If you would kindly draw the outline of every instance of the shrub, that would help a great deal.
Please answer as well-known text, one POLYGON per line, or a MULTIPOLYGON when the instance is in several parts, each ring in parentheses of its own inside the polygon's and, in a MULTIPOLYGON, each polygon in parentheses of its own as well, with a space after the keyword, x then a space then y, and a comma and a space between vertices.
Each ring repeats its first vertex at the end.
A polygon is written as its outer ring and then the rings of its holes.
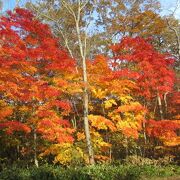
POLYGON ((28 180, 30 175, 30 172, 26 169, 22 169, 15 167, 10 168, 12 169, 7 169, 3 170, 0 174, 0 179, 5 180, 28 180))
POLYGON ((154 177, 168 177, 176 175, 176 176, 180 175, 180 167, 176 166, 165 166, 145 165, 141 166, 133 165, 119 165, 101 164, 103 165, 99 165, 80 167, 66 168, 66 169, 59 166, 55 166, 45 165, 38 168, 34 167, 32 167, 29 169, 25 169, 14 167, 7 169, 6 169, 0 173, 0 179, 3 180, 57 180, 120 180, 118 179, 125 180, 132 180, 141 179, 141 177, 153 178, 154 177))

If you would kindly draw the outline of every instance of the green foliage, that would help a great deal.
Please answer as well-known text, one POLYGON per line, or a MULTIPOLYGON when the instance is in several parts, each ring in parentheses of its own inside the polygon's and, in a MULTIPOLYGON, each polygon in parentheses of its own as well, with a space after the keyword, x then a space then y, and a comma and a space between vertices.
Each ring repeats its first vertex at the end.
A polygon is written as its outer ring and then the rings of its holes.
POLYGON ((148 166, 143 166, 141 175, 143 176, 152 177, 168 177, 172 176, 179 175, 180 178, 180 167, 176 166, 154 166, 146 165, 148 166))
POLYGON ((142 166, 147 165, 156 166, 160 166, 174 164, 175 162, 173 160, 173 156, 164 156, 163 158, 155 159, 145 158, 140 156, 134 155, 130 155, 132 156, 128 156, 124 161, 125 164, 130 164, 136 166, 142 166))
POLYGON ((128 165, 114 165, 104 164, 102 165, 88 166, 84 167, 68 168, 66 169, 59 166, 55 166, 45 165, 38 168, 34 167, 27 169, 19 169, 14 167, 10 169, 6 169, 0 173, 0 179, 3 180, 41 180, 39 179, 48 180, 119 180, 117 179, 126 180, 133 180, 146 178, 161 177, 180 176, 180 167, 176 166, 160 166, 146 165, 142 166, 128 165))
POLYGON ((18 168, 14 166, 11 168, 6 169, 1 172, 0 173, 0 179, 5 180, 28 180, 30 176, 30 171, 28 169, 18 168))
POLYGON ((56 176, 57 178, 57 174, 56 170, 58 169, 51 167, 53 166, 43 166, 41 167, 37 169, 38 168, 33 168, 29 171, 31 171, 30 179, 38 180, 39 179, 45 179, 43 180, 50 179, 57 179, 56 176))

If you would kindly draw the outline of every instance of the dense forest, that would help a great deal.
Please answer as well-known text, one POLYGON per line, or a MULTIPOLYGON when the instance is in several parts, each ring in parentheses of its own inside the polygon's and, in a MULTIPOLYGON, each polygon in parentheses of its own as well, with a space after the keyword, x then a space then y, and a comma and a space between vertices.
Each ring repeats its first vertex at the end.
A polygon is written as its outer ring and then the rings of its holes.
POLYGON ((174 16, 179 4, 166 16, 161 15, 160 1, 154 0, 40 0, 35 2, 28 2, 23 6, 17 6, 14 10, 3 13, 0 18, 0 161, 0 179, 103 179, 107 180, 116 179, 138 179, 155 174, 155 176, 175 176, 180 179, 180 110, 179 72, 180 68, 180 20, 174 16))

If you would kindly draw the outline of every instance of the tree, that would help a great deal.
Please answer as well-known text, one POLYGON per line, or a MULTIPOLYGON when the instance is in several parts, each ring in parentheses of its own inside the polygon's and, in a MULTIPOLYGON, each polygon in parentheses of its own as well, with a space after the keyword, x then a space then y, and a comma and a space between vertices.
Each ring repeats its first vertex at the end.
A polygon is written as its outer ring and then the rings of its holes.
MULTIPOLYGON (((179 145, 178 131, 179 127, 178 100, 179 93, 175 89, 174 56, 163 52, 169 49, 163 49, 157 41, 158 37, 165 33, 164 22, 156 13, 156 6, 151 6, 150 1, 113 1, 114 3, 107 1, 50 1, 41 1, 38 5, 29 4, 38 17, 34 16, 29 10, 18 8, 0 18, 0 132, 2 148, 0 157, 7 157, 8 151, 12 154, 9 159, 9 164, 28 158, 28 163, 33 162, 38 167, 40 157, 47 157, 48 161, 65 165, 84 163, 91 164, 108 161, 110 162, 114 159, 127 157, 131 153, 145 155, 146 148, 150 149, 158 144, 170 147, 175 147, 179 145), (97 56, 91 55, 89 40, 95 37, 102 37, 103 44, 109 37, 112 41, 112 34, 119 35, 121 41, 112 45, 107 56, 102 55, 104 50, 97 56), (91 23, 102 25, 97 17, 104 18, 105 31, 91 33, 91 23), (111 10, 115 8, 112 18, 105 18, 97 5, 105 8, 104 13, 111 15, 111 10), (116 33, 103 35, 113 23, 116 33), (38 18, 50 24, 53 30, 54 36, 47 24, 41 23, 38 18), (127 27, 119 23, 119 19, 127 23, 127 27), (160 27, 157 33, 154 24, 160 27), (148 20, 154 16, 152 24, 148 20), (142 26, 141 22, 146 22, 146 27, 142 26), (142 39, 147 36, 153 36, 153 38, 142 39), (131 37, 122 37, 129 34, 131 37), (40 10, 45 7, 42 12, 40 10)), ((95 43, 96 48, 99 43, 95 43)))
POLYGON ((159 107, 159 111, 161 119, 163 119, 163 113, 161 99, 166 92, 172 91, 174 83, 174 74, 172 69, 170 69, 173 65, 173 60, 171 56, 167 54, 162 54, 158 52, 154 49, 152 45, 145 40, 139 37, 133 38, 128 38, 128 37, 123 39, 120 43, 113 46, 112 45, 112 49, 115 55, 114 58, 117 61, 115 65, 119 66, 122 64, 126 64, 124 66, 130 67, 133 70, 138 72, 139 76, 136 80, 138 84, 139 88, 137 91, 140 96, 144 98, 144 105, 146 106, 148 105, 146 100, 149 100, 156 97, 158 102, 159 107))
MULTIPOLYGON (((140 131, 142 130, 142 124, 144 120, 145 110, 141 104, 136 101, 133 97, 133 92, 136 88, 136 84, 130 79, 137 77, 137 73, 128 74, 128 70, 124 70, 114 71, 109 67, 110 60, 100 55, 95 58, 95 61, 87 61, 88 77, 89 81, 88 85, 89 95, 89 113, 88 117, 90 126, 90 130, 91 138, 93 145, 95 158, 96 162, 111 161, 114 155, 118 149, 122 146, 127 146, 126 148, 122 148, 127 150, 126 156, 128 154, 128 143, 130 140, 135 141, 138 139, 140 131), (115 139, 119 142, 113 142, 113 139, 119 136, 121 139, 127 145, 123 145, 119 138, 115 139)), ((73 157, 72 152, 76 153, 79 152, 79 160, 87 162, 87 154, 84 149, 85 141, 85 134, 80 121, 78 121, 74 146, 67 144, 63 147, 62 145, 54 145, 46 151, 43 155, 46 156, 52 153, 55 157, 55 162, 63 164, 72 162, 73 157)), ((77 106, 77 110, 81 115, 81 106, 77 106)))
POLYGON ((180 4, 179 0, 177 0, 176 5, 173 12, 170 14, 169 18, 166 18, 167 24, 169 29, 174 33, 176 45, 175 52, 177 60, 178 65, 177 66, 180 64, 178 63, 180 60, 180 34, 179 36, 180 32, 179 23, 179 19, 174 18, 176 12, 179 7, 179 2, 180 4))
POLYGON ((161 32, 166 24, 159 14, 160 10, 160 3, 156 0, 139 0, 141 1, 135 0, 118 0, 108 1, 104 0, 106 1, 100 1, 97 8, 98 14, 99 19, 97 21, 97 25, 101 26, 102 32, 101 37, 104 41, 102 45, 102 46, 107 45, 105 46, 112 44, 112 43, 116 43, 121 39, 126 36, 134 37, 138 36, 146 38, 146 37, 153 36, 158 36, 161 32))
POLYGON ((86 64, 86 60, 88 51, 87 46, 88 35, 87 32, 89 25, 91 21, 93 10, 94 8, 91 1, 65 1, 61 0, 63 1, 58 1, 55 6, 55 2, 56 1, 48 1, 43 4, 40 3, 38 7, 31 5, 29 5, 36 13, 40 15, 40 17, 44 18, 49 21, 53 22, 54 25, 57 30, 56 32, 58 32, 64 41, 64 44, 70 54, 72 58, 77 58, 77 62, 79 63, 82 68, 82 74, 84 86, 83 93, 83 105, 84 113, 83 111, 84 117, 84 125, 87 143, 87 148, 88 148, 90 164, 94 164, 94 160, 93 149, 89 130, 88 115, 88 84, 86 64), (46 6, 48 10, 48 13, 41 11, 42 7, 42 4, 46 6), (74 55, 74 51, 76 53, 72 47, 77 44, 78 45, 74 48, 77 48, 77 55, 74 55), (68 18, 61 22, 61 17, 63 14, 63 18, 68 18), (56 10, 55 11, 51 8, 56 6, 56 10))
MULTIPOLYGON (((34 4, 31 3, 27 4, 27 7, 34 11, 38 18, 49 23, 54 31, 55 34, 63 40, 63 45, 69 52, 72 57, 77 59, 77 64, 83 68, 83 80, 85 85, 84 90, 84 120, 85 124, 87 124, 87 120, 86 114, 88 114, 88 103, 87 82, 88 84, 86 69, 86 64, 85 62, 87 57, 92 57, 95 55, 91 52, 103 51, 103 46, 107 47, 107 44, 110 44, 112 42, 113 36, 123 36, 128 35, 132 36, 137 35, 147 36, 156 34, 158 35, 161 31, 164 26, 164 22, 157 13, 159 8, 159 4, 157 0, 149 1, 106 1, 90 1, 92 0, 84 1, 55 1, 40 1, 34 4), (94 24, 104 30, 99 32, 94 28, 94 24), (94 42, 94 46, 89 42, 94 42), (96 38, 96 42, 92 41, 96 38), (98 17, 97 19, 94 14, 98 17)), ((93 156, 92 150, 89 139, 88 126, 89 125, 85 125, 87 133, 86 132, 87 141, 89 148, 89 152, 90 156, 93 156)))
MULTIPOLYGON (((165 120, 165 111, 167 114, 167 110, 170 106, 174 107, 170 102, 169 107, 166 99, 167 92, 171 94, 174 90, 175 76, 173 69, 174 60, 171 55, 157 52, 149 42, 139 37, 133 38, 126 37, 119 43, 112 46, 112 48, 114 55, 114 62, 116 69, 120 69, 126 67, 138 72, 138 76, 134 80, 137 84, 136 95, 141 103, 148 109, 147 119, 150 118, 154 118, 161 121, 150 120, 146 121, 146 126, 144 123, 144 127, 148 126, 147 127, 147 134, 159 138, 165 145, 170 146, 174 146, 179 144, 179 139, 176 133, 176 130, 179 129, 179 122, 176 120, 165 120), (156 99, 156 103, 158 104, 159 113, 156 113, 156 104, 153 103, 153 99, 156 99), (155 114, 152 116, 151 111, 155 114), (166 126, 168 128, 163 128, 166 126), (169 134, 169 136, 166 135, 169 134)), ((176 108, 175 102, 174 106, 176 108)))
MULTIPOLYGON (((70 75, 75 72, 75 63, 64 50, 60 49, 57 40, 52 34, 48 26, 37 21, 30 11, 19 8, 16 8, 13 14, 10 10, 6 16, 1 17, 0 26, 0 35, 1 39, 0 46, 0 82, 1 104, 1 117, 0 128, 3 134, 8 133, 13 135, 17 131, 23 131, 29 134, 30 142, 33 135, 34 161, 36 166, 38 166, 37 155, 37 136, 40 136, 40 138, 54 142, 73 142, 72 134, 74 131, 68 120, 65 120, 69 113, 71 108, 70 103, 63 89, 52 84, 53 78, 58 78, 58 86, 66 84, 68 88, 68 79, 61 77, 70 75)), ((17 135, 16 139, 23 137, 17 135)))

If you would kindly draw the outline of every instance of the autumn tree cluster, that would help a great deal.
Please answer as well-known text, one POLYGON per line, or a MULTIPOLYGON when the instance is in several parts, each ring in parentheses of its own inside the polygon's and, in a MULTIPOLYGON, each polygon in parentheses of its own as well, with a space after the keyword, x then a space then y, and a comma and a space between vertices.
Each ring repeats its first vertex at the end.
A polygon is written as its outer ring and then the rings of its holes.
POLYGON ((0 159, 2 166, 14 163, 34 164, 38 165, 45 162, 66 165, 89 164, 107 162, 123 159, 130 155, 158 158, 167 155, 172 155, 175 159, 178 158, 178 150, 180 143, 179 131, 180 125, 178 110, 179 104, 178 73, 179 56, 176 24, 179 22, 171 17, 164 19, 157 13, 158 5, 157 1, 150 2, 142 1, 133 2, 125 1, 97 1, 98 5, 93 1, 62 1, 52 1, 36 4, 27 4, 28 8, 34 11, 35 16, 30 10, 19 8, 9 12, 0 18, 0 142, 1 146, 0 159), (95 18, 94 22, 102 31, 90 34, 92 21, 91 17, 95 18), (173 36, 172 43, 165 34, 173 36), (118 37, 120 41, 115 41, 114 37, 118 37), (49 26, 41 21, 51 24, 49 26), (99 11, 103 7, 104 11, 99 11))

